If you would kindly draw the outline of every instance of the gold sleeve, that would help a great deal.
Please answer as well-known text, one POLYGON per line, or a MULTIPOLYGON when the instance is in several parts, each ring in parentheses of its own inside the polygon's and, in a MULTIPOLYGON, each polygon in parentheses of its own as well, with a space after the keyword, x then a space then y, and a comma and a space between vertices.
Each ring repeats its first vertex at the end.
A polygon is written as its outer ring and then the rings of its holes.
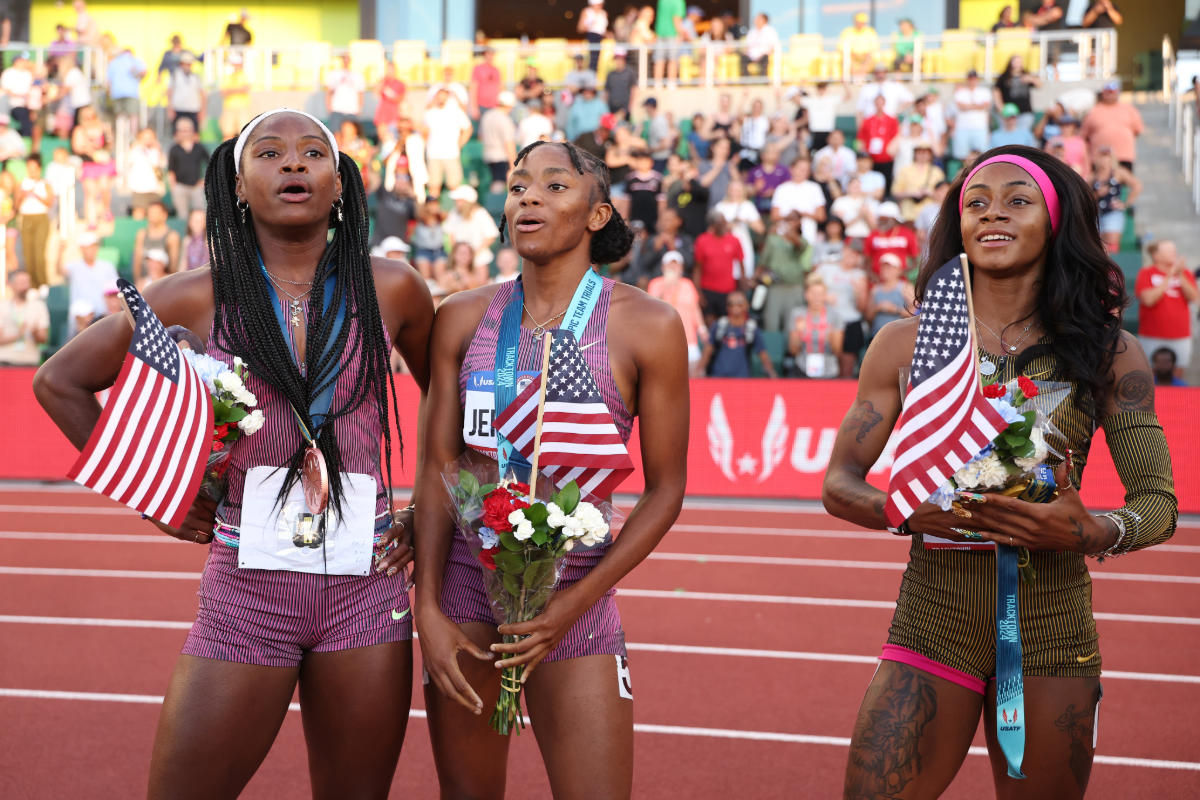
POLYGON ((1125 490, 1125 505, 1112 513, 1122 519, 1126 533, 1113 555, 1129 552, 1162 543, 1171 537, 1175 530, 1178 516, 1178 503, 1174 488, 1171 459, 1163 429, 1155 413, 1143 411, 1128 411, 1110 415, 1102 423, 1111 456, 1125 490))

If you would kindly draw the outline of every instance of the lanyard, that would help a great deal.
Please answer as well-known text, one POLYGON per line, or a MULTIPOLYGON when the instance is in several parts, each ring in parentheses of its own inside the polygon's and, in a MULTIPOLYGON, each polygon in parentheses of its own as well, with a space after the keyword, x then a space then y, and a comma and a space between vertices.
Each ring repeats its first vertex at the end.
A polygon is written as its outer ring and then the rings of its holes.
MULTIPOLYGON (((496 349, 493 386, 495 412, 499 413, 516 399, 516 378, 521 322, 524 311, 523 280, 519 277, 515 282, 512 296, 505 308, 501 319, 496 349)), ((603 286, 602 278, 590 267, 579 283, 560 327, 570 331, 579 341, 597 303, 603 286)), ((516 468, 527 474, 531 466, 527 461, 500 432, 496 431, 499 472, 501 479, 507 477, 510 469, 516 468)))
POLYGON ((820 317, 820 321, 818 325, 808 324, 809 338, 809 354, 824 354, 826 336, 828 328, 827 317, 827 310, 822 308, 820 317), (816 339, 811 335, 815 332, 817 334, 816 339))
POLYGON ((1007 761, 1007 775, 1012 778, 1024 778, 1021 768, 1025 744, 1025 719, 1022 667, 1022 649, 1020 637, 1018 597, 1018 549, 997 543, 996 674, 996 725, 998 741, 1007 761))

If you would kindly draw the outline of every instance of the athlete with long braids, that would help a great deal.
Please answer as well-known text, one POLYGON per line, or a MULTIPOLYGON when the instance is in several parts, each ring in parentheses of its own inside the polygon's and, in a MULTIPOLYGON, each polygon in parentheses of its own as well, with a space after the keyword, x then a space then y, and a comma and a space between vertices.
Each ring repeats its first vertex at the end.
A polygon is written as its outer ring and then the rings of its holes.
MULTIPOLYGON (((438 308, 431 347, 431 378, 417 510, 416 614, 427 680, 426 705, 443 798, 503 798, 508 740, 488 728, 488 716, 499 694, 499 667, 525 664, 527 705, 555 798, 628 798, 632 782, 632 689, 613 586, 651 552, 679 514, 685 488, 688 427, 687 341, 676 311, 638 290, 598 276, 592 266, 618 261, 631 246, 632 233, 610 203, 608 170, 598 159, 570 144, 537 142, 520 152, 510 175, 502 229, 506 227, 524 264, 520 280, 456 294, 438 308), (559 326, 575 332, 582 355, 618 430, 628 440, 634 417, 639 417, 645 490, 612 545, 568 554, 562 581, 543 613, 530 622, 496 627, 487 598, 480 565, 461 536, 453 534, 440 477, 443 467, 469 448, 474 453, 496 447, 495 435, 475 424, 497 410, 491 386, 502 382, 494 370, 498 348, 515 353, 517 371, 540 370, 542 334, 559 326), (501 633, 526 637, 514 644, 501 644, 501 633)), ((542 466, 554 463, 550 454, 543 454, 542 466)))
MULTIPOLYGON (((231 446, 228 492, 218 506, 199 498, 179 529, 159 528, 182 540, 211 545, 201 583, 199 611, 167 690, 150 768, 150 798, 236 797, 269 751, 298 683, 314 797, 386 797, 398 759, 409 711, 412 656, 408 598, 399 571, 410 559, 411 513, 401 513, 391 525, 390 463, 393 398, 389 400, 389 356, 393 346, 402 354, 424 395, 429 377, 427 350, 432 321, 432 302, 420 275, 404 263, 369 256, 366 199, 360 175, 351 158, 339 157, 333 136, 318 120, 301 112, 279 109, 260 115, 213 153, 206 177, 210 267, 167 277, 148 288, 146 298, 165 325, 181 325, 205 343, 208 354, 229 364, 239 357, 251 372, 248 385, 266 415, 265 427, 231 446), (317 568, 290 567, 289 553, 262 553, 257 537, 241 537, 241 527, 285 531, 297 524, 305 504, 292 502, 304 460, 325 462, 332 515, 326 540, 375 549, 369 575, 339 568, 334 547, 317 568), (280 558, 286 566, 247 568, 265 558, 280 558), (366 520, 351 530, 348 518, 366 520)), ((47 362, 34 380, 38 398, 74 445, 83 447, 101 412, 94 394, 114 382, 129 344, 131 327, 116 315, 87 329, 47 362)))
MULTIPOLYGON (((1056 428, 1048 441, 1064 458, 1050 457, 1059 491, 1053 501, 1033 504, 992 492, 963 503, 957 514, 924 502, 893 534, 910 538, 908 562, 880 663, 866 692, 851 739, 844 789, 845 798, 936 798, 948 787, 967 754, 982 713, 997 798, 1063 800, 1082 797, 1088 785, 1097 735, 1102 661, 1091 600, 1091 583, 1085 556, 1114 557, 1163 542, 1173 534, 1178 513, 1168 448, 1154 408, 1154 385, 1144 352, 1133 336, 1121 330, 1120 315, 1127 301, 1119 270, 1108 257, 1098 231, 1096 204, 1087 184, 1062 161, 1037 149, 1010 145, 986 152, 954 183, 939 212, 916 288, 917 302, 935 310, 941 293, 931 276, 965 250, 972 271, 971 286, 978 331, 978 371, 1005 384, 1019 377, 1070 384, 1070 394, 1050 416, 1056 428), (1087 511, 1078 492, 1097 427, 1101 428, 1125 490, 1124 506, 1098 516, 1087 511), (976 539, 1029 550, 1036 578, 1009 590, 997 576, 997 550, 926 549, 926 535, 961 541, 976 539), (1008 696, 1023 693, 1023 712, 1002 701, 997 724, 997 682, 1003 657, 1021 665, 1015 679, 1001 675, 1008 696), (998 592, 1018 623, 1003 634, 997 618, 998 592)), ((902 411, 901 372, 912 364, 918 319, 891 322, 873 340, 862 365, 856 400, 841 425, 824 482, 823 500, 830 513, 869 528, 884 529, 885 494, 865 481, 902 411)))

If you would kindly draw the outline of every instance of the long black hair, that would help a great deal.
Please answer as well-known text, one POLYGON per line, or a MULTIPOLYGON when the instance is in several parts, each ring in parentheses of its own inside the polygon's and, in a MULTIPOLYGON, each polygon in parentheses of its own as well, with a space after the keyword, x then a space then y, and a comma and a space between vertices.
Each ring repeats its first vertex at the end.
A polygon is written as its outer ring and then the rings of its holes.
MULTIPOLYGON (((520 165, 530 152, 540 146, 553 145, 565 148, 572 165, 580 175, 589 174, 593 176, 597 195, 593 195, 591 202, 602 202, 612 206, 610 174, 607 165, 597 157, 570 142, 550 142, 538 140, 528 145, 519 152, 513 164, 514 167, 520 165)), ((594 265, 605 265, 620 261, 632 247, 633 233, 616 208, 612 207, 612 215, 604 227, 592 235, 589 251, 589 258, 594 265)), ((506 241, 507 218, 502 214, 499 226, 501 241, 506 241)))
MULTIPOLYGON (((994 148, 980 155, 976 165, 996 155, 1008 154, 1027 158, 1044 170, 1058 194, 1061 210, 1059 231, 1054 235, 1047 222, 1046 235, 1050 242, 1034 311, 1053 343, 1036 345, 1023 351, 1015 362, 1018 372, 1040 355, 1053 354, 1066 379, 1086 390, 1080 394, 1084 412, 1097 421, 1108 393, 1114 356, 1121 351, 1121 313, 1128 303, 1122 271, 1112 261, 1099 236, 1097 202, 1089 186, 1076 172, 1058 158, 1034 148, 1013 145, 994 148)), ((920 304, 932 275, 944 263, 964 251, 960 225, 959 201, 969 169, 963 169, 954 181, 940 209, 930 236, 927 259, 917 278, 915 296, 920 304)))
MULTIPOLYGON (((343 494, 342 459, 336 438, 334 421, 355 411, 369 399, 375 403, 384 444, 387 493, 391 500, 391 439, 389 432, 388 385, 392 381, 389 362, 390 354, 376 294, 368 246, 369 221, 363 181, 354 160, 342 154, 337 163, 342 185, 340 221, 331 209, 330 224, 334 232, 317 266, 309 300, 303 373, 297 365, 277 320, 263 272, 252 218, 237 207, 233 138, 219 145, 213 153, 206 171, 207 233, 215 308, 213 346, 244 360, 250 372, 281 393, 315 438, 329 472, 330 507, 340 514, 343 494), (357 360, 361 369, 345 403, 329 410, 318 430, 309 411, 313 399, 336 381, 342 364, 357 360), (326 278, 335 274, 332 297, 325 303, 326 278), (344 321, 334 332, 338 311, 344 307, 344 321)), ((304 440, 284 465, 288 471, 279 498, 284 499, 298 478, 308 442, 304 440)), ((394 385, 392 389, 397 438, 400 434, 394 385)))

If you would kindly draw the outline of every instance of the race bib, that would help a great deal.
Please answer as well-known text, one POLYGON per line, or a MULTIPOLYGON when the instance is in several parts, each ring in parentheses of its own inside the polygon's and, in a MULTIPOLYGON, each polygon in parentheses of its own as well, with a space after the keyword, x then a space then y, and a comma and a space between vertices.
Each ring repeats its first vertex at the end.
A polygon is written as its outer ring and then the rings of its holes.
POLYGON ((818 378, 825 377, 826 373, 826 359, 824 354, 818 353, 805 355, 805 374, 811 378, 818 378))
POLYGON ((337 575, 369 575, 372 562, 377 485, 373 476, 357 473, 341 473, 343 492, 340 516, 331 509, 324 515, 311 515, 305 501, 301 484, 297 481, 282 504, 277 500, 286 475, 285 470, 269 466, 258 466, 246 472, 239 546, 239 568, 276 570, 337 575))
MULTIPOLYGON (((468 376, 465 396, 463 426, 463 440, 466 445, 495 459, 497 446, 493 423, 495 416, 494 371, 490 370, 472 371, 468 376)), ((516 391, 518 395, 541 374, 536 371, 517 372, 516 391)))

